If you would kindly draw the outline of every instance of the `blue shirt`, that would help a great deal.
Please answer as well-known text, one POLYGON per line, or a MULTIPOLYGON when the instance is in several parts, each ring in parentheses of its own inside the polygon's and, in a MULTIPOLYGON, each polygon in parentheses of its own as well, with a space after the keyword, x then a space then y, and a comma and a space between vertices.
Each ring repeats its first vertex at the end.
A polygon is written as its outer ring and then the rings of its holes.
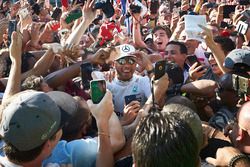
POLYGON ((97 139, 81 139, 77 140, 74 140, 70 142, 64 141, 65 140, 59 141, 59 142, 53 150, 51 156, 47 158, 47 159, 43 161, 43 166, 45 166, 49 163, 66 164, 70 164, 74 167, 95 167, 96 161, 96 157, 98 149, 98 146, 97 139))

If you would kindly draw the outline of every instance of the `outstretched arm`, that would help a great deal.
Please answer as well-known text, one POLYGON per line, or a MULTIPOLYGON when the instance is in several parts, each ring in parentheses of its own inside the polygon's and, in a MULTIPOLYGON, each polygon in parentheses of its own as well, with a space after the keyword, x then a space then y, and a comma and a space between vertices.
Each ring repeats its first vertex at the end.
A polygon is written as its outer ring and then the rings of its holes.
POLYGON ((11 44, 9 48, 10 50, 10 58, 12 62, 10 72, 9 77, 6 88, 4 94, 2 102, 3 103, 10 97, 20 91, 21 81, 21 62, 22 44, 22 39, 21 34, 17 33, 18 32, 13 32, 11 38, 11 44))
POLYGON ((92 22, 95 18, 96 14, 96 10, 93 10, 93 8, 94 0, 87 0, 87 1, 83 7, 83 19, 82 21, 78 26, 70 35, 67 39, 66 42, 66 44, 79 44, 81 38, 84 33, 88 27, 92 22))
POLYGON ((202 35, 203 33, 203 38, 204 38, 207 45, 211 50, 217 63, 219 68, 220 68, 223 73, 224 74, 230 71, 230 70, 226 68, 223 66, 224 60, 226 56, 225 54, 219 46, 215 42, 213 39, 212 31, 206 27, 205 27, 201 25, 200 26, 203 30, 202 35))
POLYGON ((98 140, 99 148, 97 157, 96 164, 97 167, 102 166, 106 167, 107 166, 113 166, 114 161, 113 158, 113 152, 117 152, 119 150, 124 146, 125 142, 125 137, 124 137, 122 129, 118 119, 114 112, 114 109, 112 100, 112 96, 111 92, 107 91, 101 102, 97 104, 92 104, 94 103, 90 100, 87 101, 88 105, 91 110, 91 112, 95 118, 96 120, 98 131, 98 140))
POLYGON ((140 14, 132 14, 133 18, 133 41, 137 47, 143 48, 147 48, 147 46, 142 39, 140 28, 141 28, 140 25, 140 14))

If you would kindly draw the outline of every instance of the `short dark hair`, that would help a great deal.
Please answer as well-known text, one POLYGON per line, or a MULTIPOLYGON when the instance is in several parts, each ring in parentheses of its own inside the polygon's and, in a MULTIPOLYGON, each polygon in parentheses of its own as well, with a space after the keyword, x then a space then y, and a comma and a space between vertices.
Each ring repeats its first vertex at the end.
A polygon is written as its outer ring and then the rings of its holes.
POLYGON ((216 36, 215 38, 214 36, 214 41, 219 44, 220 44, 220 45, 222 49, 225 54, 225 56, 230 52, 235 49, 235 44, 230 38, 221 36, 216 36))
POLYGON ((155 26, 152 31, 152 33, 153 35, 156 31, 160 30, 164 30, 166 33, 169 39, 171 37, 172 33, 169 27, 168 26, 158 25, 159 26, 155 26))
POLYGON ((160 167, 177 167, 193 167, 197 166, 198 158, 199 154, 199 150, 197 141, 191 129, 188 124, 184 121, 178 119, 177 117, 156 111, 157 112, 150 112, 148 116, 147 116, 142 119, 137 127, 132 143, 132 149, 134 161, 137 167, 153 167, 155 166, 160 167))
POLYGON ((63 133, 61 139, 61 140, 65 140, 69 142, 70 141, 74 140, 79 139, 78 133, 79 134, 80 130, 81 131, 83 127, 89 123, 91 125, 89 114, 90 113, 89 109, 85 108, 84 107, 80 105, 80 100, 84 99, 83 98, 79 96, 75 96, 74 99, 76 99, 78 105, 77 106, 77 110, 74 111, 74 113, 70 113, 71 115, 71 117, 66 125, 64 125, 62 129, 63 129, 63 133))
POLYGON ((167 46, 171 44, 174 45, 176 45, 180 47, 180 52, 183 54, 188 54, 188 51, 186 45, 182 42, 176 41, 172 40, 174 41, 169 41, 167 45, 167 46))
POLYGON ((56 139, 56 135, 58 131, 53 135, 49 138, 49 139, 39 146, 31 150, 27 151, 19 151, 16 147, 11 144, 7 142, 5 142, 5 144, 3 148, 5 154, 10 161, 16 163, 20 163, 29 162, 33 160, 39 156, 39 155, 42 151, 45 144, 48 140, 54 140, 56 139))
POLYGON ((35 159, 41 152, 45 144, 45 143, 31 150, 27 151, 19 151, 16 147, 9 143, 6 143, 6 144, 3 148, 5 154, 11 162, 18 163, 22 163, 31 161, 35 159))

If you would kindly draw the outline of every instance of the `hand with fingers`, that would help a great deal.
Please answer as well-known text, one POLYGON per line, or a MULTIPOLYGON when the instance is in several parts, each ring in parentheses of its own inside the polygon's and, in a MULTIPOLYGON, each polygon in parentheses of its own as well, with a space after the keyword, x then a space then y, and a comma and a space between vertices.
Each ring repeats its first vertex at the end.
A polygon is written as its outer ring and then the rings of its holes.
POLYGON ((72 22, 68 24, 67 24, 65 20, 69 13, 68 11, 64 12, 63 12, 61 17, 60 18, 60 30, 65 29, 66 29, 70 30, 72 26, 74 23, 75 22, 72 22))
POLYGON ((14 31, 11 36, 11 43, 9 49, 10 54, 10 58, 12 62, 17 62, 15 61, 21 62, 22 45, 22 37, 21 33, 17 32, 14 31))
POLYGON ((160 79, 156 80, 155 81, 153 76, 152 80, 154 80, 154 90, 155 100, 156 102, 159 106, 161 108, 163 107, 165 103, 166 93, 169 86, 169 78, 167 73, 164 74, 166 75, 163 75, 160 79))
POLYGON ((112 95, 110 91, 108 89, 105 95, 101 101, 101 102, 97 104, 93 104, 92 100, 88 100, 87 103, 93 116, 95 117, 97 124, 98 125, 104 122, 105 123, 107 123, 109 120, 111 116, 114 111, 114 107, 112 99, 112 95))
POLYGON ((171 38, 172 40, 176 40, 180 37, 179 36, 184 29, 185 27, 184 16, 182 16, 179 20, 179 16, 176 18, 174 18, 172 17, 171 31, 172 29, 173 33, 173 34, 171 38))
POLYGON ((84 5, 82 9, 83 17, 84 20, 89 20, 87 21, 91 22, 95 19, 96 15, 97 14, 95 8, 94 10, 94 6, 95 0, 87 0, 84 5))
POLYGON ((138 101, 133 101, 131 102, 125 106, 123 116, 121 119, 121 123, 124 127, 124 125, 128 125, 132 123, 135 119, 140 109, 140 102, 138 101))
POLYGON ((47 50, 51 49, 55 54, 59 54, 63 51, 63 47, 58 43, 44 43, 42 46, 42 48, 49 49, 47 50))
POLYGON ((43 31, 40 35, 39 37, 39 41, 42 43, 50 43, 54 41, 53 27, 58 25, 58 21, 49 21, 51 22, 47 22, 43 31))
POLYGON ((213 35, 212 30, 211 30, 208 28, 202 25, 199 25, 199 26, 203 31, 202 30, 201 34, 203 37, 205 41, 208 46, 209 47, 215 43, 213 39, 213 35))
POLYGON ((66 56, 68 58, 74 60, 72 61, 76 61, 80 56, 80 50, 78 45, 71 44, 67 44, 63 47, 63 51, 62 51, 65 57, 66 56))
POLYGON ((91 59, 92 63, 97 64, 102 64, 109 63, 109 61, 115 61, 113 60, 112 59, 112 51, 116 50, 115 49, 114 47, 109 47, 105 48, 101 48, 93 55, 91 59))
POLYGON ((145 52, 141 51, 137 51, 133 53, 130 53, 136 56, 136 60, 137 64, 143 68, 144 69, 148 71, 151 71, 153 68, 152 62, 150 61, 149 54, 148 56, 145 52))
POLYGON ((39 37, 40 31, 39 33, 41 25, 42 24, 33 22, 31 26, 31 30, 30 35, 31 36, 30 45, 31 45, 36 48, 38 49, 39 47, 41 50, 41 47, 39 43, 39 37))
POLYGON ((112 82, 113 80, 116 76, 116 70, 115 70, 111 68, 109 71, 104 72, 104 77, 106 81, 112 82))
POLYGON ((237 155, 241 154, 239 150, 233 147, 222 147, 224 148, 219 148, 216 153, 216 158, 209 157, 207 158, 206 159, 207 162, 215 166, 229 166, 229 164, 232 158, 236 156, 237 155))
POLYGON ((207 69, 205 68, 201 65, 198 66, 198 62, 195 62, 189 69, 189 77, 194 81, 200 78, 206 73, 207 69))

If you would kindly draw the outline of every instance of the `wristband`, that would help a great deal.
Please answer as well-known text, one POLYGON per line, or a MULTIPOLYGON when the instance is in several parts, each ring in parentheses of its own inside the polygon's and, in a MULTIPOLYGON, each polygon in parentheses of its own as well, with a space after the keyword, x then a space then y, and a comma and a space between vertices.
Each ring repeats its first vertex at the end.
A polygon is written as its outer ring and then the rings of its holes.
POLYGON ((235 156, 230 160, 229 165, 229 167, 234 167, 237 162, 242 159, 247 159, 249 158, 245 155, 243 154, 239 154, 235 156))
POLYGON ((110 135, 106 133, 102 132, 98 132, 98 136, 105 136, 110 137, 110 135))

